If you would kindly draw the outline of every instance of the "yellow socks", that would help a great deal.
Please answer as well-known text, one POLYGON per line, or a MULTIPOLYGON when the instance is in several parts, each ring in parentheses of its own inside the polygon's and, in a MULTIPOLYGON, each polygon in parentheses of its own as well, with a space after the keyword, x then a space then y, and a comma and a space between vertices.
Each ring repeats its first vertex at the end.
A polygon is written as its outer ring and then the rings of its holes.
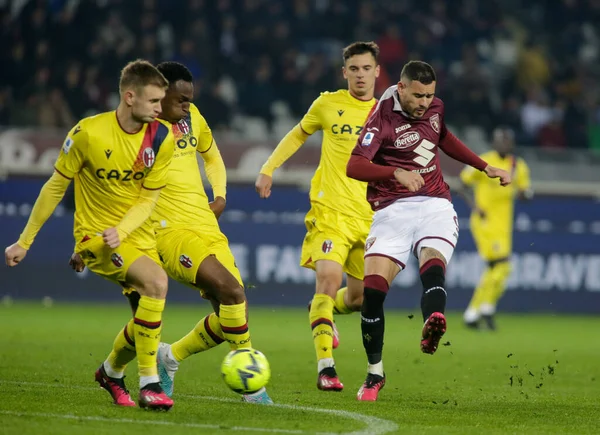
POLYGON ((232 349, 244 348, 248 348, 252 347, 247 321, 246 312, 246 302, 234 305, 226 305, 220 304, 219 309, 219 319, 222 332, 224 339, 230 343, 232 349))
POLYGON ((140 388, 149 383, 158 382, 157 362, 156 357, 162 329, 161 323, 162 315, 166 301, 144 296, 140 296, 139 304, 134 319, 135 342, 140 378, 140 388))
POLYGON ((318 361, 325 358, 333 359, 332 349, 333 339, 333 316, 334 300, 329 296, 325 294, 315 294, 311 304, 309 317, 318 361))
POLYGON ((509 261, 504 261, 494 265, 494 267, 490 269, 491 281, 491 287, 487 288, 481 305, 480 310, 484 315, 491 315, 495 313, 495 309, 499 300, 505 291, 506 282, 510 275, 511 271, 511 265, 509 261))
POLYGON ((333 314, 349 314, 353 312, 345 303, 345 297, 349 288, 345 287, 338 290, 335 297, 334 301, 333 314))
POLYGON ((221 327, 219 317, 214 313, 205 317, 185 336, 171 345, 171 351, 175 360, 179 362, 194 354, 207 350, 216 346, 225 341, 221 327))
POLYGON ((114 341, 112 350, 104 364, 104 369, 109 377, 118 378, 122 378, 127 364, 135 358, 136 352, 134 338, 134 321, 132 318, 123 329, 119 331, 114 341))

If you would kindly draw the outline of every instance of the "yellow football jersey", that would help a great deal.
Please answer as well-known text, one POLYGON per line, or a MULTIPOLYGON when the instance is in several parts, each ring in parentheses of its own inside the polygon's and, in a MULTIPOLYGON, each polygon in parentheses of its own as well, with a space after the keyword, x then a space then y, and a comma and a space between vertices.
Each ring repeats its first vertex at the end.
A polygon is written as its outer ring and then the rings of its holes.
MULTIPOLYGON (((523 159, 510 155, 503 158, 494 150, 480 155, 489 165, 503 169, 512 174, 513 180, 511 184, 505 187, 501 186, 498 179, 490 179, 486 174, 471 167, 467 167, 461 172, 460 177, 463 182, 474 189, 474 198, 476 207, 484 211, 486 215, 485 220, 488 227, 493 225, 499 232, 509 231, 512 229, 515 197, 518 193, 530 189, 530 183, 529 168, 523 159)), ((480 220, 478 214, 472 214, 472 223, 477 224, 480 220)))
POLYGON ((366 200, 367 183, 346 177, 346 166, 369 113, 376 102, 375 98, 368 101, 361 101, 351 96, 348 90, 339 90, 335 92, 324 92, 316 99, 300 122, 301 129, 310 135, 319 130, 323 130, 323 137, 320 161, 311 183, 310 196, 311 203, 317 203, 337 210, 345 214, 363 219, 370 219, 373 213, 370 206, 366 200))
MULTIPOLYGON (((139 132, 132 134, 125 132, 118 123, 115 110, 83 119, 69 132, 54 168, 64 177, 75 180, 75 201, 76 207, 74 228, 75 242, 78 246, 84 236, 92 236, 118 224, 126 213, 137 200, 142 187, 148 189, 161 189, 166 185, 168 169, 173 153, 173 137, 167 123, 156 121, 144 125, 139 132)), ((150 221, 129 235, 127 241, 141 250, 155 247, 155 241, 150 221)))
POLYGON ((200 172, 196 153, 202 153, 206 152, 215 145, 211 130, 206 121, 195 105, 191 104, 188 117, 171 126, 175 139, 175 149, 171 166, 169 172, 167 185, 162 191, 152 216, 155 229, 167 228, 188 227, 192 224, 203 226, 218 226, 217 220, 209 205, 209 201, 204 188, 200 172))

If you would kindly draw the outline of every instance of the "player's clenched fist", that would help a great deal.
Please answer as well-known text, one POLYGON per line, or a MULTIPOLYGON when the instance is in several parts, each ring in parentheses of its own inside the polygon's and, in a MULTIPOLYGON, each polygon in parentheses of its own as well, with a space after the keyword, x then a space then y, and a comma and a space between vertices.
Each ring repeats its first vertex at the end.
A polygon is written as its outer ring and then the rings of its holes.
POLYGON ((106 230, 102 233, 103 240, 106 245, 111 248, 116 248, 121 245, 120 244, 120 238, 117 229, 113 227, 106 230))
POLYGON ((425 183, 423 178, 420 174, 398 168, 394 171, 394 175, 397 181, 404 186, 411 192, 416 192, 422 188, 425 183))
POLYGON ((263 173, 259 174, 255 183, 255 188, 257 193, 259 194, 260 198, 266 198, 270 197, 271 191, 272 181, 272 177, 263 173))
POLYGON ((22 261, 27 254, 27 250, 16 243, 14 243, 5 249, 5 257, 6 265, 10 267, 15 266, 22 261))

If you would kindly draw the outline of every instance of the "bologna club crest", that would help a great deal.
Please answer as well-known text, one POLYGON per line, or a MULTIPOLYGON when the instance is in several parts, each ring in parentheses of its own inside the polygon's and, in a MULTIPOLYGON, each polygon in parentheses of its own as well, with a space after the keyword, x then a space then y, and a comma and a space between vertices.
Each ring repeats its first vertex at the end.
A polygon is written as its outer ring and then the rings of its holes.
POLYGON ((190 131, 189 125, 187 123, 185 119, 183 119, 177 124, 178 128, 183 135, 187 135, 190 131))
POLYGON ((429 120, 432 128, 435 132, 439 134, 440 132, 440 119, 439 114, 435 113, 437 114, 432 115, 429 120))
POLYGON ((376 240, 376 237, 371 237, 367 239, 365 245, 365 252, 369 250, 372 247, 376 240))
POLYGON ((333 249, 333 242, 330 240, 325 240, 322 245, 322 251, 327 254, 328 253, 333 249))
POLYGON ((143 160, 145 167, 150 168, 152 167, 155 161, 155 154, 153 149, 151 148, 146 148, 143 153, 143 160))
POLYGON ((180 263, 186 268, 191 268, 193 264, 192 260, 186 255, 185 254, 181 254, 179 258, 180 263))
POLYGON ((113 253, 111 256, 111 260, 113 264, 117 267, 122 267, 124 263, 124 261, 121 255, 117 253, 113 253))

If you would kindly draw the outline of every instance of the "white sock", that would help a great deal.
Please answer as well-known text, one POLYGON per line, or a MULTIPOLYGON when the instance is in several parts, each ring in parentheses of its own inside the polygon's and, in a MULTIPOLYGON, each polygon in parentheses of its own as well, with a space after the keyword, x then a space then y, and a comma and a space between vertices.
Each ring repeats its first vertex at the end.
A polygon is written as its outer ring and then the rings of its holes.
POLYGON ((265 392, 267 388, 263 387, 261 389, 255 392, 250 394, 246 394, 246 396, 252 397, 259 396, 265 392))
POLYGON ((482 315, 489 316, 494 315, 496 311, 496 307, 494 305, 487 303, 482 303, 480 307, 480 311, 482 315))
POLYGON ((480 319, 480 315, 479 311, 473 308, 468 308, 465 312, 463 317, 465 322, 470 323, 476 322, 480 319))
POLYGON ((335 366, 333 358, 323 358, 318 361, 318 373, 319 373, 324 369, 329 367, 333 367, 335 366))
POLYGON ((172 352, 171 347, 170 345, 167 354, 167 362, 171 367, 169 368, 177 369, 180 362, 178 361, 177 360, 172 352))
POLYGON ((107 359, 103 364, 103 367, 106 373, 109 377, 114 378, 120 379, 124 377, 124 372, 118 372, 114 370, 108 361, 107 359))
POLYGON ((368 373, 375 374, 375 375, 384 376, 383 364, 381 360, 380 362, 379 362, 375 364, 368 364, 368 370, 367 368, 368 373))
POLYGON ((153 383, 159 383, 159 379, 158 375, 153 375, 151 376, 140 376, 140 389, 142 389, 147 385, 153 383))

